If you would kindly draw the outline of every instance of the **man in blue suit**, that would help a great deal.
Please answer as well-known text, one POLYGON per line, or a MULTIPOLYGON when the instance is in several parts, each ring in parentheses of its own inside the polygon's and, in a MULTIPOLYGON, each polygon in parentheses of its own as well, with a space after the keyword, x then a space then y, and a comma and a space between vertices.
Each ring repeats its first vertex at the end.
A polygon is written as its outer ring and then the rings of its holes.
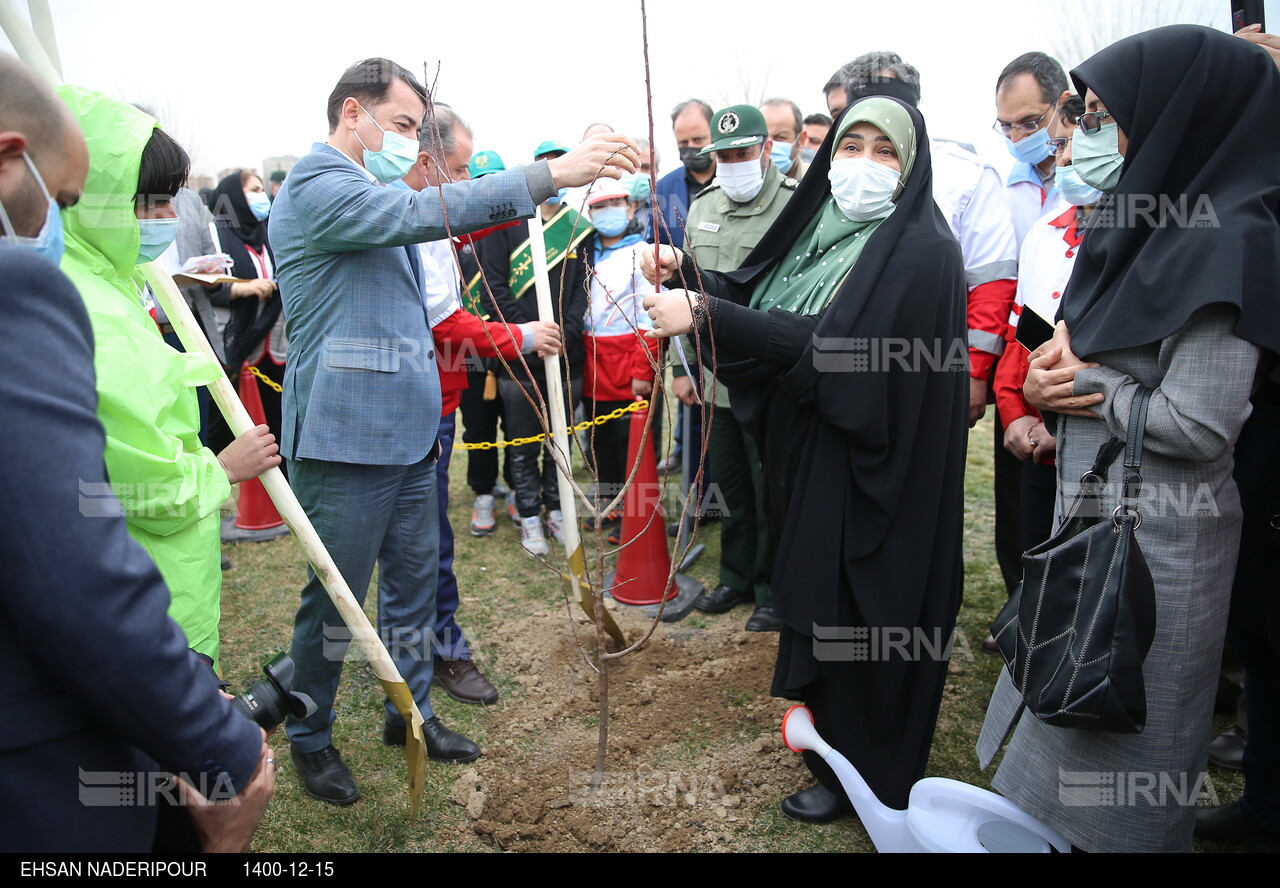
MULTIPOLYGON (((422 272, 416 244, 527 217, 560 187, 587 184, 601 168, 612 178, 634 170, 639 157, 633 141, 616 133, 596 136, 561 158, 420 192, 382 186, 401 179, 416 160, 428 99, 412 74, 386 58, 358 62, 344 73, 328 100, 329 138, 296 164, 272 207, 270 229, 291 348, 284 386, 282 449, 299 499, 355 595, 363 602, 375 562, 379 568, 379 625, 382 638, 422 712, 428 756, 437 761, 468 762, 482 754, 474 742, 442 725, 432 711, 428 692, 432 677, 439 535, 435 467, 441 403, 434 349, 420 283, 422 272)), ((297 666, 295 687, 316 699, 316 714, 287 724, 293 759, 309 796, 337 805, 357 801, 359 789, 332 742, 333 703, 350 634, 312 571, 302 591, 291 652, 297 666)), ((383 737, 388 746, 405 743, 405 723, 388 700, 383 737)))
POLYGON ((661 210, 663 220, 662 243, 669 243, 678 248, 683 248, 686 220, 690 202, 715 177, 715 162, 711 155, 699 153, 712 141, 710 126, 714 111, 710 105, 700 100, 690 99, 676 106, 672 113, 673 132, 679 149, 681 166, 661 178, 657 184, 657 206, 661 210))

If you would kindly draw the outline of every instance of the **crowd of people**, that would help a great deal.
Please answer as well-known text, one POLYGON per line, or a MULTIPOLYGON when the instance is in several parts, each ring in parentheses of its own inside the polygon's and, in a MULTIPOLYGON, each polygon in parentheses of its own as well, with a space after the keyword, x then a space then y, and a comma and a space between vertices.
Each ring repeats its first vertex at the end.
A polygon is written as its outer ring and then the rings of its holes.
MULTIPOLYGON (((1122 39, 1070 72, 1040 51, 1013 58, 990 90, 991 113, 1015 163, 1008 175, 927 126, 918 71, 894 52, 866 53, 841 66, 820 89, 828 113, 808 113, 785 97, 718 109, 692 98, 670 114, 680 165, 662 175, 650 144, 594 123, 577 144, 543 140, 518 164, 485 149, 459 110, 432 100, 412 73, 386 58, 365 59, 342 72, 326 103, 328 134, 284 176, 236 170, 202 196, 187 188, 190 157, 146 111, 75 85, 51 90, 18 60, 0 56, 0 334, 17 367, 57 365, 60 372, 4 382, 3 489, 23 523, 6 523, 0 661, 14 678, 0 700, 0 786, 11 850, 171 850, 155 807, 92 807, 76 800, 76 769, 177 774, 186 825, 205 849, 245 850, 275 786, 272 741, 219 694, 220 508, 234 486, 278 465, 361 605, 377 567, 378 626, 419 710, 431 760, 469 763, 483 751, 433 713, 430 688, 476 706, 499 700, 460 627, 448 493, 454 438, 474 443, 541 434, 552 385, 581 419, 651 398, 658 441, 666 371, 679 406, 671 424, 688 484, 716 490, 721 507, 719 584, 693 603, 713 615, 752 605, 745 631, 779 633, 773 695, 805 702, 821 734, 856 766, 883 804, 901 809, 926 770, 946 678, 948 644, 869 659, 823 656, 824 641, 904 630, 934 640, 951 638, 962 598, 967 437, 994 404, 996 558, 1011 596, 1021 580, 1021 553, 1050 537, 1102 445, 1126 435, 1132 402, 1147 390, 1145 488, 1207 491, 1210 509, 1147 508, 1138 536, 1157 588, 1156 640, 1144 664, 1147 724, 1139 735, 1054 727, 1025 712, 1004 669, 977 745, 984 768, 1006 746, 993 786, 1084 851, 1190 850, 1193 837, 1280 840, 1280 647, 1274 540, 1280 477, 1267 455, 1280 400, 1280 149, 1268 130, 1280 108, 1280 40, 1252 27, 1235 35, 1178 25, 1122 39), (1183 796, 1147 794, 1126 804, 1080 806, 1062 794, 1063 772, 1203 776, 1226 641, 1245 668, 1244 797, 1200 814, 1183 796), (229 279, 183 289, 218 359, 185 353, 139 269, 159 259, 172 273, 213 258, 229 279), (205 385, 252 369, 268 419, 237 438, 210 406, 205 385), (538 312, 528 223, 542 225, 554 312, 538 312), (1209 208, 1190 222, 1154 208, 1187 196, 1209 208), (37 792, 48 801, 34 814, 14 801, 37 792), (85 491, 112 490, 89 514, 85 491)), ((293 686, 316 703, 284 724, 294 768, 308 797, 337 806, 357 802, 361 790, 331 738, 346 645, 342 619, 313 569, 302 582, 291 647, 293 686)), ((550 444, 467 454, 473 536, 492 536, 505 510, 529 555, 546 558, 567 531, 550 444)), ((579 441, 598 508, 585 524, 617 543, 621 515, 603 512, 629 478, 627 422, 605 422, 579 441)), ((780 801, 787 817, 824 824, 854 813, 832 769, 806 752, 816 783, 780 801)), ((405 745, 408 727, 389 699, 382 728, 386 745, 405 745)), ((1125 490, 1106 490, 1104 509, 1120 509, 1125 490)))

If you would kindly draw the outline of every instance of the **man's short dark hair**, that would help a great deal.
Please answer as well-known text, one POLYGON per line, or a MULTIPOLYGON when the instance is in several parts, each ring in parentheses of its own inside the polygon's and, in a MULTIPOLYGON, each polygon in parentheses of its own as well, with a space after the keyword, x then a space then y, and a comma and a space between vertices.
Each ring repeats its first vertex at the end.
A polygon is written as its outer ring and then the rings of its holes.
POLYGON ((1085 104, 1084 100, 1081 96, 1072 94, 1061 105, 1058 110, 1059 117, 1067 124, 1073 126, 1077 124, 1079 118, 1085 111, 1085 104))
POLYGON ((880 51, 863 54, 842 66, 833 77, 836 85, 842 85, 849 94, 865 89, 881 71, 888 71, 891 76, 911 87, 918 96, 920 92, 920 76, 917 69, 903 60, 897 53, 889 51, 880 51))
POLYGON ((146 204, 153 200, 172 198, 187 181, 190 170, 190 158, 185 149, 160 128, 156 127, 142 153, 135 201, 146 204))
POLYGON ((807 115, 803 120, 803 125, 818 125, 830 127, 833 122, 829 115, 818 113, 807 115))
POLYGON ((996 92, 1000 92, 1008 86, 1010 80, 1022 74, 1033 74, 1042 92, 1042 101, 1052 105, 1068 87, 1067 77, 1061 65, 1054 59, 1042 52, 1030 52, 1016 58, 1004 68, 997 81, 996 92))
POLYGON ((677 105, 673 110, 671 115, 672 125, 674 126, 677 119, 688 107, 695 107, 703 114, 709 125, 714 117, 714 110, 709 104, 704 101, 696 99, 689 99, 677 105))
POLYGON ((393 82, 399 80, 407 84, 423 102, 425 115, 427 99, 425 90, 410 71, 385 58, 369 58, 356 63, 345 71, 329 97, 327 107, 329 130, 332 134, 337 128, 343 102, 348 97, 353 97, 368 109, 384 102, 393 82))
POLYGON ((786 107, 790 109, 794 117, 794 129, 798 136, 803 126, 803 115, 798 105, 794 102, 788 99, 782 98, 770 98, 760 104, 761 109, 768 107, 786 107))

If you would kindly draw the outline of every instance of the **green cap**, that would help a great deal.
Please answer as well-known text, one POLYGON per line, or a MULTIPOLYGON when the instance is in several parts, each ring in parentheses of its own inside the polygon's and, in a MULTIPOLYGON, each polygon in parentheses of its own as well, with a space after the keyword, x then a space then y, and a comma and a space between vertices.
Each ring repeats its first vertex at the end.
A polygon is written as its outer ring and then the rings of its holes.
POLYGON ((506 167, 500 156, 494 151, 482 151, 473 155, 469 163, 469 171, 472 178, 478 178, 485 175, 504 171, 506 167))
POLYGON ((759 109, 750 105, 734 105, 717 112, 712 119, 711 128, 712 142, 698 153, 705 154, 715 151, 752 146, 762 144, 767 138, 768 130, 763 116, 759 109))
POLYGON ((570 149, 562 142, 558 140, 548 140, 539 144, 535 150, 533 156, 537 159, 549 154, 560 155, 567 154, 570 149))

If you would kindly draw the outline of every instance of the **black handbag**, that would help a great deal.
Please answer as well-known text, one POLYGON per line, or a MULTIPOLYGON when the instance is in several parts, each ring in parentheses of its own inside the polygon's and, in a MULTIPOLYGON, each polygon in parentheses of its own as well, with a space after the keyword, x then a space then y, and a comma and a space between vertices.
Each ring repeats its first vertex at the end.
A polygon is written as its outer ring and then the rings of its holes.
POLYGON ((1152 576, 1134 534, 1143 522, 1137 504, 1141 482, 1142 442, 1151 390, 1144 388, 1133 398, 1126 443, 1113 438, 1102 446, 1092 468, 1082 477, 1081 488, 1053 537, 1022 555, 1023 579, 990 629, 1025 705, 1036 718, 1056 726, 1122 733, 1141 733, 1146 721, 1146 701, 1142 665, 1154 639, 1156 620, 1155 594, 1152 576), (1125 454, 1122 499, 1112 514, 1101 514, 1101 488, 1106 482, 1107 469, 1123 449, 1125 454))

